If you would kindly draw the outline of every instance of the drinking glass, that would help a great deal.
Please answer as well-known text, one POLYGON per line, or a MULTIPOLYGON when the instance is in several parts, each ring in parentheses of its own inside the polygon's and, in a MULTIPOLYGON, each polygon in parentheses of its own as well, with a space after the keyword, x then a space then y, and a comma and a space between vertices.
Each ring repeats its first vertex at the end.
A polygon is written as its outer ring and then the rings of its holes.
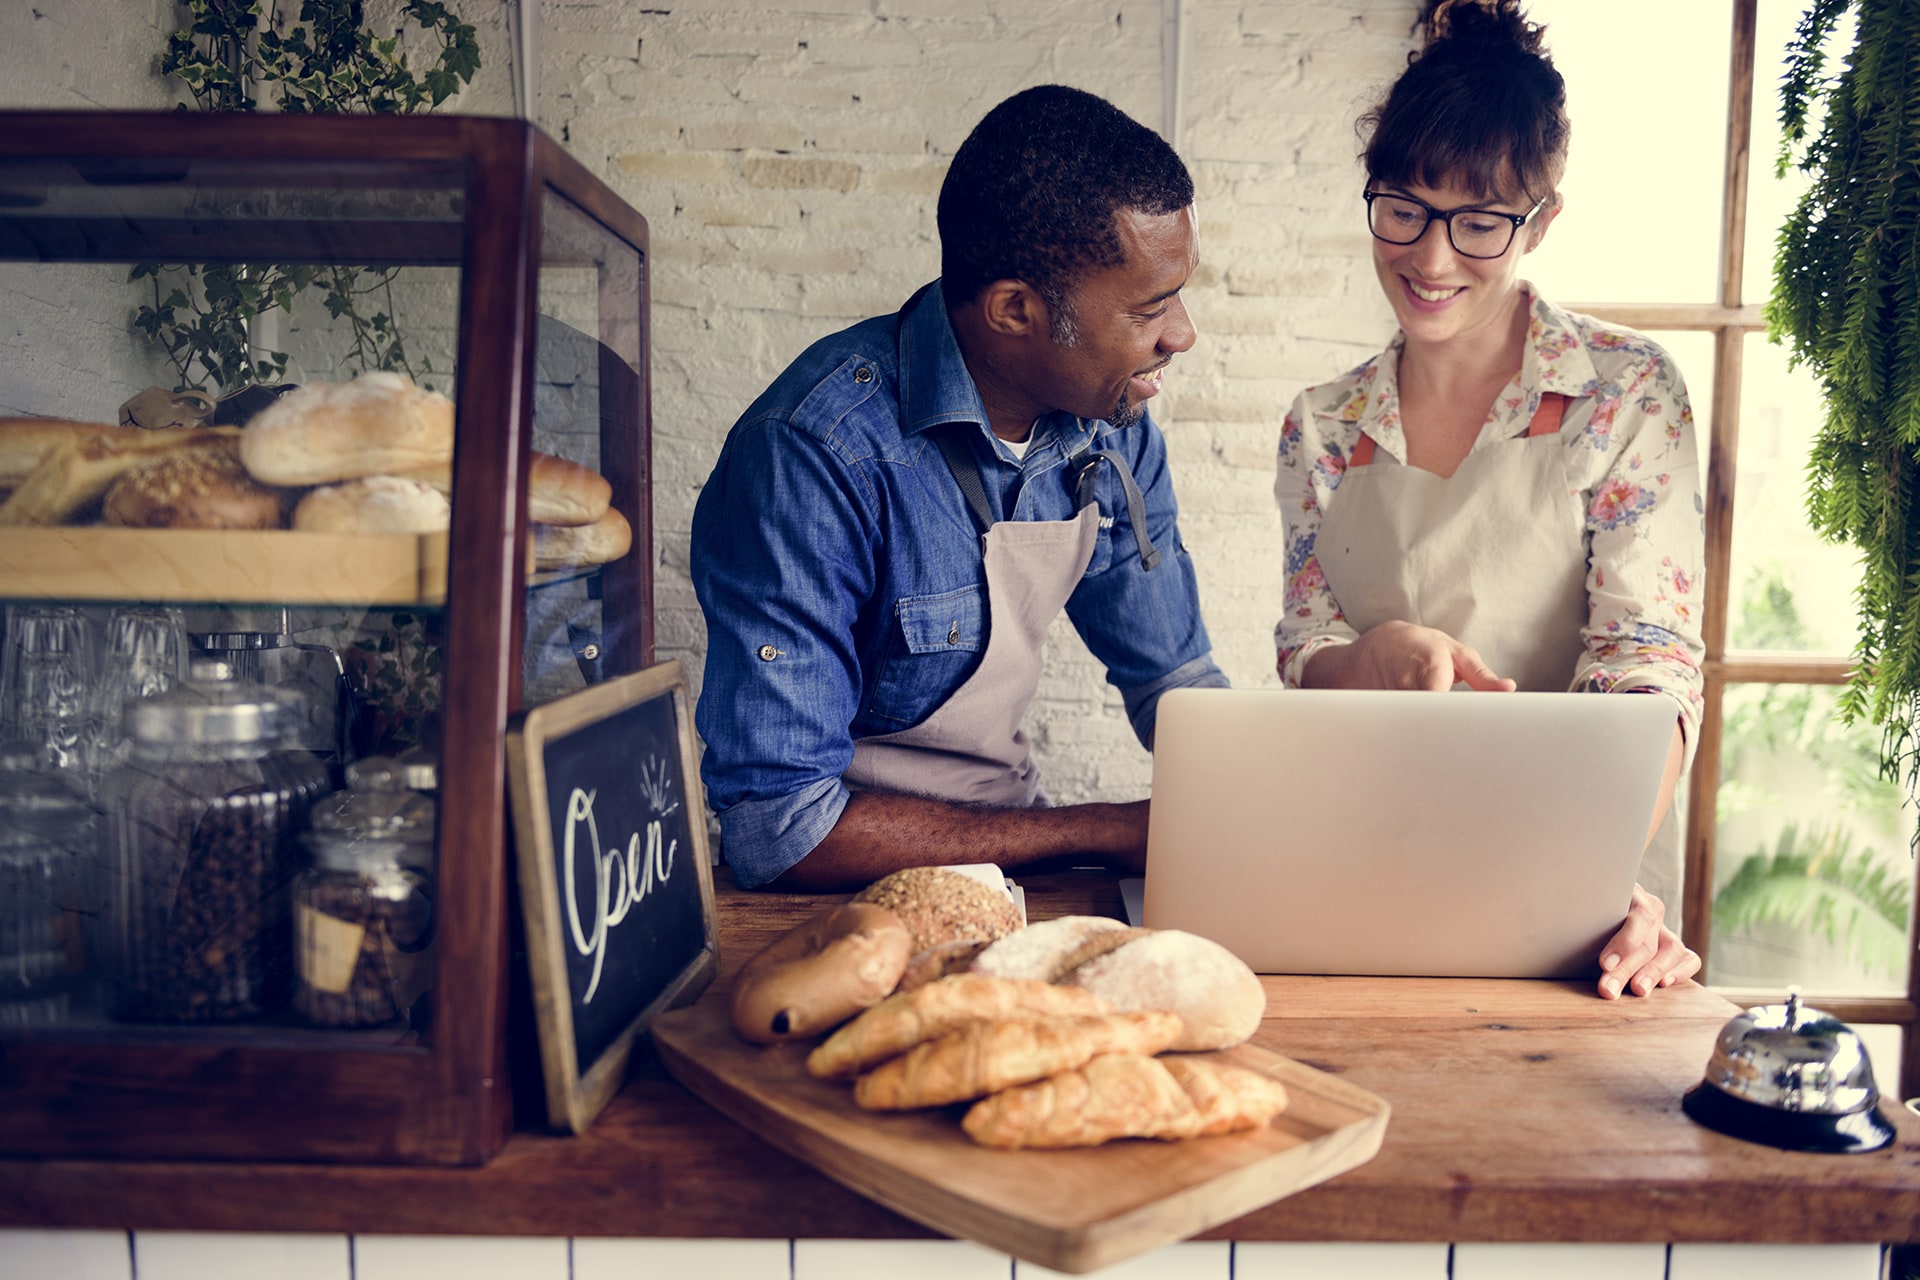
POLYGON ((165 691, 178 682, 184 669, 187 644, 184 616, 179 609, 145 605, 117 607, 106 622, 101 676, 93 688, 89 709, 88 740, 88 770, 95 786, 128 752, 123 720, 125 709, 135 701, 165 691))
POLYGON ((0 737, 29 740, 55 768, 85 773, 86 697, 93 680, 92 637, 88 620, 78 609, 67 605, 36 604, 9 606, 4 648, 0 650, 0 737))

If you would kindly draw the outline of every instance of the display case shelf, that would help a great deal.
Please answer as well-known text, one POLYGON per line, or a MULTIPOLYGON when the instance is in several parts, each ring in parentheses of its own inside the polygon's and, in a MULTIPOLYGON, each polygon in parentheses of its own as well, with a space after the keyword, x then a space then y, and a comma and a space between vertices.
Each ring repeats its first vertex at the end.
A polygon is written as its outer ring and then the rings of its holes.
MULTIPOLYGON (((653 664, 647 224, 637 212, 527 121, 470 117, 328 117, 208 113, 0 112, 0 290, 14 319, 0 366, 0 413, 102 421, 123 398, 175 377, 166 355, 128 325, 139 305, 157 305, 155 263, 193 289, 212 263, 407 268, 408 356, 456 406, 448 531, 428 536, 98 527, 0 528, 0 605, 68 601, 89 618, 156 601, 195 614, 309 615, 348 638, 329 644, 287 634, 273 654, 342 658, 339 680, 368 662, 366 711, 411 716, 438 755, 431 996, 403 1034, 297 1027, 273 1011, 247 1025, 152 1028, 74 1014, 67 1025, 0 1025, 0 1155, 476 1165, 499 1151, 512 1126, 508 1025, 511 975, 505 732, 512 716, 581 685, 653 664), (628 554, 587 571, 533 572, 527 479, 535 450, 597 468, 633 535, 628 554)), ((277 333, 271 326, 248 340, 295 349, 300 384, 347 380, 350 339, 316 296, 277 333)))

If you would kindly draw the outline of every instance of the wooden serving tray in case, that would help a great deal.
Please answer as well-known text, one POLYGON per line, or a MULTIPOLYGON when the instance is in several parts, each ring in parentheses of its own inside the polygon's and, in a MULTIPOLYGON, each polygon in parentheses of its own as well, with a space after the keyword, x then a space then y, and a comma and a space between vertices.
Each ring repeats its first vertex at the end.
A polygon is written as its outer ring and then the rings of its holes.
POLYGON ((1287 1086, 1291 1105, 1266 1130, 1175 1142, 1129 1140, 1083 1150, 1008 1152, 981 1147, 966 1137, 957 1120, 964 1107, 906 1113, 872 1113, 857 1108, 847 1083, 816 1080, 805 1072, 806 1044, 753 1047, 734 1036, 724 1001, 710 1000, 656 1017, 650 1028, 661 1061, 682 1085, 743 1126, 857 1192, 936 1230, 1057 1271, 1081 1274, 1194 1235, 1364 1163, 1379 1150, 1390 1113, 1386 1101, 1340 1079, 1249 1044, 1207 1056, 1264 1072, 1287 1086))

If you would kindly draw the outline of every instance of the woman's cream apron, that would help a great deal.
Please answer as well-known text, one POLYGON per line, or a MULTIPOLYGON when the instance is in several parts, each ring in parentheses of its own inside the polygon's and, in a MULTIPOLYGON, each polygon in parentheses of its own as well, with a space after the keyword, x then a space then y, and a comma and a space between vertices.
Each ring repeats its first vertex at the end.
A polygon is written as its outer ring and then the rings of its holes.
POLYGON ((987 647, 974 673, 925 720, 903 731, 855 740, 853 761, 842 778, 850 788, 912 793, 955 802, 1024 807, 1045 802, 1029 741, 1021 726, 1041 675, 1044 638, 1091 562, 1102 520, 1097 502, 1085 502, 1073 519, 1057 521, 993 521, 967 482, 978 475, 951 453, 947 457, 985 530, 982 540, 989 625, 987 647))
MULTIPOLYGON (((1435 628, 1477 651, 1490 668, 1527 691, 1565 691, 1585 647, 1582 632, 1589 619, 1587 548, 1579 512, 1571 501, 1559 431, 1567 397, 1544 394, 1525 436, 1478 445, 1447 478, 1390 459, 1375 461, 1375 441, 1361 436, 1317 536, 1315 551, 1329 587, 1348 623, 1360 632, 1392 619, 1435 628)), ((1677 930, 1681 871, 1677 796, 1644 856, 1639 883, 1667 903, 1677 930)))

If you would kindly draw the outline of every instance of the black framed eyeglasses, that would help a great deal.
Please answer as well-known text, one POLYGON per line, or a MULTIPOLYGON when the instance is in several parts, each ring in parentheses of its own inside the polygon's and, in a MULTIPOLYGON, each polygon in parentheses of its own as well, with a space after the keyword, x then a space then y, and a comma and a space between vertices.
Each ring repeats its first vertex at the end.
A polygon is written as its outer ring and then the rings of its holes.
POLYGON ((1523 215, 1473 208, 1441 210, 1407 196, 1369 190, 1362 195, 1368 206, 1368 225, 1374 238, 1397 245, 1412 245, 1422 237, 1433 220, 1444 222, 1451 246, 1462 256, 1479 259, 1499 258, 1508 250, 1518 230, 1534 216, 1545 203, 1544 199, 1523 215))

